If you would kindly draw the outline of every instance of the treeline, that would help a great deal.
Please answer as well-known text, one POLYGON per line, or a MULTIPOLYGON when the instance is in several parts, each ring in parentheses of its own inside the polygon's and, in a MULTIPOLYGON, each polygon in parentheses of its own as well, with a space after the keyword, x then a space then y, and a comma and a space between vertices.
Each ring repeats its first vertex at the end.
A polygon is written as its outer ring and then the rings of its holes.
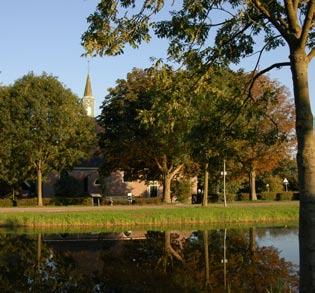
MULTIPOLYGON (((205 194, 222 191, 222 181, 223 161, 226 161, 228 184, 228 192, 249 191, 251 200, 257 199, 256 189, 263 191, 282 191, 284 186, 281 180, 289 176, 290 187, 296 189, 296 167, 292 157, 295 151, 294 106, 285 88, 267 77, 260 77, 248 92, 252 78, 244 72, 234 72, 230 69, 213 67, 200 75, 186 70, 173 70, 170 66, 158 65, 145 70, 135 69, 127 75, 126 79, 118 80, 116 86, 110 89, 103 103, 98 121, 104 130, 99 136, 100 147, 104 157, 103 174, 105 175, 114 170, 121 169, 129 179, 161 180, 163 184, 163 202, 171 202, 171 183, 178 178, 184 179, 199 175, 201 187, 205 190, 205 194)), ((207 204, 206 196, 203 204, 207 204)))
MULTIPOLYGON (((223 161, 226 161, 226 192, 230 194, 249 192, 251 200, 257 199, 256 191, 261 192, 283 191, 283 178, 288 178, 290 190, 297 190, 296 167, 292 157, 295 148, 294 117, 294 107, 284 87, 266 77, 259 78, 248 93, 251 77, 243 72, 235 72, 225 68, 213 67, 200 75, 187 70, 177 70, 165 65, 157 65, 147 69, 135 69, 128 74, 126 79, 118 80, 116 86, 110 89, 104 100, 97 122, 103 129, 97 137, 103 162, 101 172, 103 177, 116 170, 124 170, 125 180, 160 180, 163 184, 163 202, 171 202, 173 196, 185 201, 184 193, 188 193, 190 178, 198 176, 200 189, 206 194, 222 193, 222 181, 223 161)), ((16 190, 26 181, 37 181, 38 204, 42 206, 42 180, 53 170, 60 173, 64 170, 70 170, 81 158, 88 158, 97 144, 95 126, 95 121, 87 116, 79 99, 61 84, 55 77, 45 74, 38 76, 30 73, 9 86, 2 86, 0 92, 0 123, 1 127, 0 158, 0 178, 3 184, 7 185, 14 196, 16 190)), ((209 198, 204 196, 204 206, 209 198)))

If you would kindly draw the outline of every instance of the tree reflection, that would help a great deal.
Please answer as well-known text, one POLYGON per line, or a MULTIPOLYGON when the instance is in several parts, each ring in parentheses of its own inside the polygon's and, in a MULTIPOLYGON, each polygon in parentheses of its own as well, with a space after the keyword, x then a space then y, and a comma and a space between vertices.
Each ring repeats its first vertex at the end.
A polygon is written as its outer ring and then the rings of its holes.
POLYGON ((111 232, 111 240, 107 239, 108 235, 99 235, 99 239, 91 241, 67 241, 63 239, 56 241, 49 241, 55 237, 40 234, 29 237, 22 235, 0 235, 0 289, 4 292, 31 291, 40 292, 44 291, 51 292, 167 292, 171 291, 194 292, 247 292, 286 291, 297 286, 297 276, 292 264, 281 258, 278 251, 272 247, 259 247, 255 242, 255 228, 248 231, 230 230, 201 231, 193 232, 168 232, 148 231, 145 239, 117 241, 119 235, 111 232))

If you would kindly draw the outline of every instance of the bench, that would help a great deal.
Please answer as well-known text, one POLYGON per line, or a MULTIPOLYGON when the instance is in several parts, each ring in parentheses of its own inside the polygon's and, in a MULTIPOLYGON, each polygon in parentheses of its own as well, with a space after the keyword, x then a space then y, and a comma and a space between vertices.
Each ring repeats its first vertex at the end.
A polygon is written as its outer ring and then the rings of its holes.
POLYGON ((92 206, 95 206, 95 202, 97 206, 98 206, 102 205, 100 203, 102 196, 101 194, 91 193, 90 196, 91 196, 92 206))

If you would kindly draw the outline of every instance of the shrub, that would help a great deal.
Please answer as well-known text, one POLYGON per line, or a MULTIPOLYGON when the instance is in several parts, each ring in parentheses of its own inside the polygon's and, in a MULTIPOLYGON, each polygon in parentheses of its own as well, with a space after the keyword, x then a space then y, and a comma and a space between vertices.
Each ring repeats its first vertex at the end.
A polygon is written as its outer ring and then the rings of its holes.
POLYGON ((161 204, 161 202, 162 202, 160 197, 146 198, 141 197, 137 198, 134 198, 135 204, 143 205, 150 204, 161 204))
POLYGON ((58 196, 58 197, 51 198, 51 203, 54 205, 58 206, 77 205, 81 205, 88 206, 92 204, 91 201, 91 197, 62 197, 58 196))
POLYGON ((237 194, 236 199, 240 201, 246 201, 250 200, 250 196, 248 192, 244 193, 241 193, 237 194))
POLYGON ((284 200, 299 200, 299 193, 297 192, 288 191, 288 192, 283 191, 281 192, 265 192, 261 193, 261 199, 266 200, 275 200, 279 201, 284 200))
POLYGON ((219 194, 217 193, 212 193, 208 195, 208 202, 212 202, 212 203, 220 201, 219 200, 219 194))
MULTIPOLYGON (((220 194, 214 193, 210 194, 209 193, 208 200, 210 202, 224 202, 224 197, 223 193, 218 193, 220 194)), ((236 195, 233 193, 226 193, 226 199, 228 202, 235 201, 236 199, 236 195)))
MULTIPOLYGON (((233 193, 226 193, 226 201, 229 202, 235 201, 236 197, 237 196, 233 193)), ((224 197, 223 193, 220 193, 219 196, 219 201, 224 202, 224 197)))
POLYGON ((186 202, 191 202, 191 183, 189 179, 181 179, 174 182, 173 181, 172 190, 172 195, 177 198, 178 201, 188 203, 186 202))
MULTIPOLYGON (((0 199, 0 207, 10 207, 14 206, 21 207, 36 206, 37 204, 37 198, 31 198, 17 199, 13 200, 10 198, 6 198, 4 199, 0 199)), ((43 200, 43 204, 46 205, 51 205, 53 204, 53 200, 50 198, 44 198, 43 200)))

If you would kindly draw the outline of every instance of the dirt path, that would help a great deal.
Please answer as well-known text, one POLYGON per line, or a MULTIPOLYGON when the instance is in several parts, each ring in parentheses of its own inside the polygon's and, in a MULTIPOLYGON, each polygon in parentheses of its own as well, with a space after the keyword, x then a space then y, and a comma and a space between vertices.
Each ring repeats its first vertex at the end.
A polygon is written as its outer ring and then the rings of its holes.
MULTIPOLYGON (((16 207, 0 208, 0 213, 11 213, 37 212, 42 213, 49 212, 47 213, 56 212, 80 212, 97 211, 120 210, 126 210, 149 209, 157 209, 161 208, 166 209, 179 208, 196 207, 200 207, 200 205, 176 204, 165 204, 161 205, 128 205, 106 206, 94 206, 96 207, 88 206, 60 206, 38 207, 16 207)), ((283 205, 288 206, 300 206, 298 201, 281 201, 279 202, 245 202, 229 203, 227 207, 239 207, 262 206, 279 206, 283 205)), ((209 204, 207 208, 216 207, 223 207, 223 204, 209 204)))

